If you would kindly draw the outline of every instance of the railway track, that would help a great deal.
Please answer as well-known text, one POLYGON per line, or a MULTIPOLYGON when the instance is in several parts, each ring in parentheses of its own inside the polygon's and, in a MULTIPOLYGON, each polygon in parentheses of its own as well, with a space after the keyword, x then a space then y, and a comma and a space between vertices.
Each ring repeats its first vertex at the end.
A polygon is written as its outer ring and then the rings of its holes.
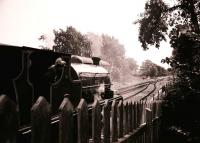
MULTIPOLYGON (((157 83, 158 83, 164 80, 164 78, 161 79, 153 80, 142 83, 141 84, 133 85, 131 89, 131 86, 125 87, 119 92, 121 96, 122 96, 124 101, 130 101, 128 100, 139 101, 147 101, 149 97, 151 97, 154 92, 155 92, 158 87, 157 88, 157 83)), ((119 90, 121 90, 120 88, 119 90)))
POLYGON ((115 93, 117 94, 121 94, 119 95, 125 94, 131 92, 132 92, 132 91, 145 86, 149 84, 151 81, 145 81, 147 82, 143 82, 138 84, 132 85, 125 87, 119 88, 117 92, 115 93))

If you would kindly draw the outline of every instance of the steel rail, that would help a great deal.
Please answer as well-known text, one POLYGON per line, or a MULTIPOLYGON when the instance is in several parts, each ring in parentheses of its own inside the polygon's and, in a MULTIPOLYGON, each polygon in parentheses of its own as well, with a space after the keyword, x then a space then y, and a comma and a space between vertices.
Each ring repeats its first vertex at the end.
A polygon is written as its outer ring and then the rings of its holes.
POLYGON ((153 83, 150 83, 146 85, 146 87, 135 93, 127 97, 122 98, 125 100, 123 101, 125 101, 133 97, 134 96, 135 96, 147 89, 149 86, 150 85, 153 83))

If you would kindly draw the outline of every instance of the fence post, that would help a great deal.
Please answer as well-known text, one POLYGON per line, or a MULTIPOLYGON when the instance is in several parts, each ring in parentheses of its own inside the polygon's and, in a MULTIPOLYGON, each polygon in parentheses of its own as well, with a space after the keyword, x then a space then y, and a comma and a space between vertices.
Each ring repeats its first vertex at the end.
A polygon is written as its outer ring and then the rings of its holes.
POLYGON ((37 100, 35 104, 32 106, 31 111, 31 118, 32 124, 31 139, 32 143, 46 143, 50 142, 50 117, 51 109, 50 105, 46 100, 44 97, 40 96, 37 100))
POLYGON ((118 115, 119 121, 118 128, 119 138, 123 137, 123 102, 124 101, 120 100, 118 106, 118 115))
POLYGON ((132 132, 133 130, 133 126, 132 117, 133 119, 132 112, 132 102, 129 102, 128 109, 128 118, 129 122, 128 120, 129 126, 129 132, 132 132))
POLYGON ((133 106, 133 128, 135 131, 137 127, 136 114, 137 110, 136 112, 136 103, 134 101, 133 106))
POLYGON ((152 125, 152 111, 148 108, 146 108, 146 122, 147 126, 146 133, 146 137, 145 141, 148 143, 152 143, 151 127, 152 125))
POLYGON ((88 119, 88 108, 87 104, 84 99, 81 99, 77 108, 78 112, 78 143, 88 143, 89 139, 88 140, 89 136, 89 132, 88 119))
POLYGON ((109 103, 107 99, 105 102, 105 104, 103 108, 103 121, 104 127, 103 131, 104 137, 104 143, 110 143, 110 108, 111 108, 109 103))
POLYGON ((60 112, 59 117, 59 143, 71 143, 75 142, 73 140, 74 125, 73 127, 74 124, 73 115, 74 108, 72 104, 68 98, 64 98, 59 108, 60 112))
POLYGON ((101 112, 101 108, 98 100, 95 100, 92 106, 92 137, 93 143, 100 143, 101 141, 101 115, 102 117, 101 112))
POLYGON ((125 135, 128 134, 129 130, 128 129, 128 102, 127 102, 123 104, 124 108, 123 106, 124 113, 123 111, 123 115, 124 121, 123 119, 124 129, 124 133, 125 135))
POLYGON ((139 106, 139 102, 136 102, 135 106, 136 104, 136 127, 137 129, 140 125, 140 113, 139 106))
POLYGON ((118 139, 118 133, 117 126, 118 128, 117 123, 117 103, 115 99, 112 103, 111 112, 112 121, 111 126, 112 124, 111 128, 112 126, 111 131, 111 136, 112 142, 119 140, 118 139))
POLYGON ((16 141, 16 137, 19 120, 18 122, 17 108, 16 105, 8 96, 4 95, 0 95, 0 143, 15 143, 16 141))
POLYGON ((158 110, 158 108, 159 102, 156 102, 156 120, 154 126, 154 130, 155 128, 154 133, 153 142, 158 143, 159 139, 159 125, 160 127, 159 123, 158 110))

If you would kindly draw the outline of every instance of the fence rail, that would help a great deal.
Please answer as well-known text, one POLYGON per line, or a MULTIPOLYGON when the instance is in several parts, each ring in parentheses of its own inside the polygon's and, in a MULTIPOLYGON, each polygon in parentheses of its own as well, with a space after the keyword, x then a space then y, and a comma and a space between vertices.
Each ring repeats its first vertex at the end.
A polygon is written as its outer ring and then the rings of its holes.
POLYGON ((51 111, 51 106, 43 96, 39 97, 36 102, 32 107, 30 111, 31 113, 31 123, 28 131, 22 133, 18 128, 18 114, 17 105, 13 102, 5 95, 1 95, 0 98, 0 143, 15 142, 48 143, 72 143, 76 142, 81 143, 87 143, 91 142, 96 143, 106 142, 104 143, 117 142, 123 143, 126 142, 131 142, 135 141, 138 143, 154 143, 158 142, 159 118, 161 115, 161 101, 143 102, 126 102, 114 100, 110 103, 107 99, 101 107, 99 101, 95 101, 92 106, 91 110, 88 109, 88 106, 84 99, 81 100, 77 108, 74 107, 68 98, 64 98, 59 108, 58 122, 52 122, 51 111))

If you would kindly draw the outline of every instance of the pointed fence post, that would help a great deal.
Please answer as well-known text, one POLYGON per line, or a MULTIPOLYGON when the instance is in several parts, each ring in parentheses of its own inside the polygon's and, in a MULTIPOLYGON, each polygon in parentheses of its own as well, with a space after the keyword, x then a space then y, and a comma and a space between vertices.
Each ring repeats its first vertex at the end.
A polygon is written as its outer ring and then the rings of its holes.
POLYGON ((88 117, 88 106, 85 100, 83 99, 81 99, 78 106, 77 111, 78 109, 78 143, 88 143, 89 141, 89 132, 88 117))
POLYGON ((133 127, 134 131, 137 127, 136 128, 137 124, 136 117, 136 111, 137 113, 136 108, 136 103, 134 101, 133 106, 133 127))
POLYGON ((37 100, 35 104, 32 106, 31 111, 31 118, 32 124, 31 139, 32 143, 49 143, 50 141, 50 121, 51 115, 50 117, 51 109, 50 104, 48 103, 44 97, 40 96, 37 100))
POLYGON ((135 105, 136 105, 136 128, 140 127, 139 126, 139 123, 140 119, 139 118, 140 114, 139 109, 139 103, 137 101, 135 105))
POLYGON ((158 104, 154 101, 152 104, 152 107, 153 117, 152 116, 153 120, 156 116, 157 111, 156 104, 158 104))
POLYGON ((112 142, 114 142, 118 140, 118 133, 117 126, 118 128, 117 123, 117 103, 115 99, 112 103, 111 112, 112 121, 111 126, 112 124, 111 132, 111 136, 112 142))
POLYGON ((119 138, 123 137, 123 102, 124 101, 120 100, 118 106, 118 116, 119 120, 118 125, 118 130, 119 136, 118 134, 119 138))
POLYGON ((16 105, 8 96, 4 95, 0 95, 0 143, 15 143, 16 141, 16 137, 18 126, 19 121, 18 120, 17 109, 16 105))
POLYGON ((101 141, 101 115, 102 117, 101 112, 101 108, 98 100, 95 100, 92 106, 92 137, 93 143, 100 143, 101 141))
POLYGON ((128 103, 127 101, 124 105, 124 133, 125 135, 129 133, 128 126, 128 103))
POLYGON ((74 108, 72 104, 68 98, 64 98, 59 108, 60 112, 59 117, 59 143, 72 143, 74 142, 73 138, 74 126, 73 127, 74 123, 73 114, 74 108))
POLYGON ((105 102, 105 105, 103 107, 103 125, 104 125, 103 129, 104 139, 104 143, 110 143, 110 108, 111 108, 109 103, 107 99, 105 102))
POLYGON ((131 132, 133 131, 133 126, 132 117, 133 119, 132 112, 132 102, 129 102, 128 107, 128 118, 129 122, 128 120, 129 126, 128 128, 130 133, 131 132))
POLYGON ((146 109, 146 120, 147 118, 146 122, 147 126, 146 133, 146 139, 145 139, 148 143, 152 143, 152 113, 151 109, 147 108, 146 109))

